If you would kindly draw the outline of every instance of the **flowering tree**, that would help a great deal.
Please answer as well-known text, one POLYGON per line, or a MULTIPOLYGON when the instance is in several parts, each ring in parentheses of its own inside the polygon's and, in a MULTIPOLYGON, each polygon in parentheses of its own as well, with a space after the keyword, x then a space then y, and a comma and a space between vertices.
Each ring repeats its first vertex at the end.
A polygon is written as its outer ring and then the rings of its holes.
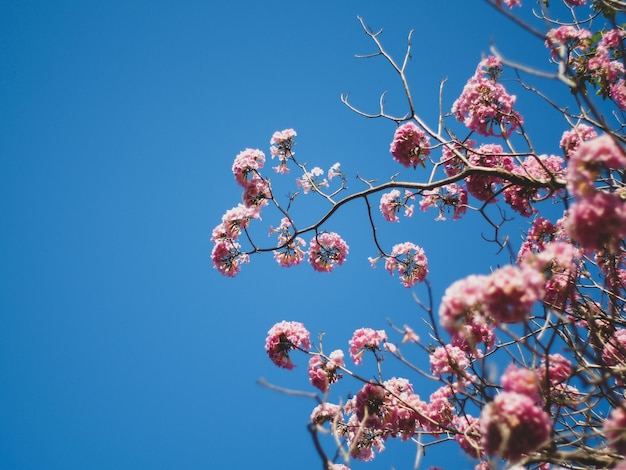
POLYGON ((325 229, 339 208, 356 200, 365 200, 377 254, 369 260, 374 265, 380 261, 407 288, 423 282, 429 292, 427 252, 409 240, 387 249, 377 240, 377 221, 372 202, 376 199, 384 221, 395 222, 413 216, 416 202, 422 211, 435 210, 440 220, 479 214, 494 234, 490 241, 511 252, 511 261, 486 275, 470 275, 449 285, 442 299, 417 300, 431 331, 425 342, 409 327, 392 327, 400 345, 383 330, 359 327, 348 342, 349 365, 342 350, 325 351, 311 340, 309 331, 300 322, 280 321, 268 331, 265 351, 276 366, 292 370, 294 353, 308 355, 308 378, 320 394, 308 427, 325 469, 345 469, 354 460, 373 460, 390 439, 412 440, 423 448, 444 441, 454 442, 476 462, 476 468, 626 468, 626 402, 624 398, 626 383, 626 146, 625 124, 626 94, 624 2, 613 0, 564 0, 556 6, 540 0, 535 13, 544 31, 515 17, 520 0, 489 1, 506 17, 545 42, 547 72, 516 64, 495 51, 480 62, 448 113, 441 110, 436 126, 424 121, 415 107, 406 74, 411 50, 411 35, 403 62, 396 61, 383 47, 380 35, 361 24, 377 49, 372 56, 382 56, 398 75, 406 95, 407 114, 398 117, 388 113, 382 98, 377 114, 364 113, 343 96, 344 103, 362 117, 388 119, 398 124, 390 146, 391 157, 404 168, 415 169, 413 180, 400 182, 395 176, 380 185, 359 177, 363 190, 347 193, 347 178, 338 162, 327 170, 302 163, 294 153, 296 133, 292 128, 273 134, 269 150, 281 176, 297 170, 296 187, 331 204, 326 215, 304 227, 292 215, 296 194, 280 201, 265 170, 266 156, 260 149, 246 149, 236 156, 232 169, 235 181, 242 189, 242 203, 226 212, 212 234, 214 266, 224 275, 234 277, 252 255, 270 251, 279 265, 290 268, 307 260, 314 270, 329 273, 347 261, 349 246, 340 234, 325 229), (516 84, 558 111, 569 130, 551 137, 560 154, 545 154, 534 146, 512 94, 503 83, 503 73, 511 73, 516 84), (264 248, 253 238, 248 227, 272 209, 281 222, 269 231, 276 243, 264 248), (330 400, 333 383, 352 379, 361 387, 352 398, 330 400), (535 76, 552 78, 568 93, 550 97, 533 86, 535 76), (407 377, 385 377, 382 357, 390 355, 407 366, 407 377), (526 235, 520 247, 502 234, 504 226, 516 221, 524 226, 526 235), (421 397, 412 379, 425 377, 439 385, 429 397, 421 397), (401 351, 408 346, 422 350, 424 364, 410 364, 401 351), (508 364, 499 378, 488 372, 495 361, 508 364), (375 362, 377 380, 357 369, 375 362))

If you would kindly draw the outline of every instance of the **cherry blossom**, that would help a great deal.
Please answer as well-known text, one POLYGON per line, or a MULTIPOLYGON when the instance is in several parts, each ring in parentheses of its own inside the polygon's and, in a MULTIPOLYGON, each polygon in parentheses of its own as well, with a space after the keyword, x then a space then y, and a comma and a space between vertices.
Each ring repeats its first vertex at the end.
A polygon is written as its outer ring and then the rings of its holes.
POLYGON ((348 253, 349 247, 339 235, 333 232, 325 232, 317 235, 310 241, 309 248, 309 262, 316 271, 323 272, 330 272, 334 269, 335 265, 341 265, 345 260, 348 253))
POLYGON ((307 351, 311 348, 309 332, 302 323, 293 321, 282 321, 274 325, 268 332, 265 347, 267 353, 271 361, 278 366, 290 370, 295 368, 289 356, 289 351, 296 349, 307 351))

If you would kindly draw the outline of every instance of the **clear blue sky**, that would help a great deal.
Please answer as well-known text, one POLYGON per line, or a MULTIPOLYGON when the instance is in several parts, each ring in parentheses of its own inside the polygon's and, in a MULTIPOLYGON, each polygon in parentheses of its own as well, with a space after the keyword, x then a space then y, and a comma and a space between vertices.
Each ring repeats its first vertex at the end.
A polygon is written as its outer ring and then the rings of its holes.
MULTIPOLYGON (((299 366, 293 373, 275 369, 264 354, 265 332, 282 319, 302 321, 315 335, 324 329, 326 349, 344 348, 353 330, 365 326, 385 328, 387 319, 421 328, 421 316, 408 291, 380 267, 372 271, 366 257, 375 254, 361 200, 325 227, 342 234, 351 247, 348 263, 331 275, 314 273, 308 265, 281 270, 269 256, 254 257, 237 279, 222 278, 210 265, 211 232, 225 210, 239 203, 240 193, 230 172, 233 156, 248 146, 267 150, 272 132, 291 127, 298 131, 297 153, 301 159, 326 168, 339 160, 347 174, 385 180, 399 169, 387 154, 394 124, 357 117, 339 102, 340 92, 350 92, 356 104, 375 111, 380 91, 389 90, 391 104, 403 96, 394 76, 381 60, 359 61, 352 56, 374 50, 355 18, 361 14, 372 28, 385 28, 383 38, 392 53, 402 54, 408 30, 416 29, 409 75, 418 107, 430 121, 436 116, 439 79, 448 76, 446 101, 450 106, 492 40, 517 58, 525 47, 542 49, 481 2, 454 1, 444 2, 342 0, 315 2, 18 1, 6 0, 0 6, 0 469, 90 469, 321 468, 304 427, 314 402, 269 391, 255 384, 261 376, 278 385, 310 391, 304 357, 294 357, 299 366)), ((411 239, 425 248, 430 259, 435 302, 449 283, 471 272, 488 272, 495 248, 480 241, 483 225, 476 215, 458 223, 433 223, 436 213, 419 213, 413 219, 379 227, 385 246, 411 239)), ((369 468, 408 468, 412 454, 394 453, 394 445, 369 468)), ((544 152, 556 152, 563 123, 557 123, 555 136, 539 135, 547 143, 544 152)), ((261 232, 279 220, 267 214, 261 232)), ((389 375, 404 373, 389 361, 389 375)), ((345 386, 344 393, 358 389, 354 382, 345 386)), ((447 462, 462 458, 455 450, 447 462)), ((431 457, 428 465, 446 463, 431 457)))

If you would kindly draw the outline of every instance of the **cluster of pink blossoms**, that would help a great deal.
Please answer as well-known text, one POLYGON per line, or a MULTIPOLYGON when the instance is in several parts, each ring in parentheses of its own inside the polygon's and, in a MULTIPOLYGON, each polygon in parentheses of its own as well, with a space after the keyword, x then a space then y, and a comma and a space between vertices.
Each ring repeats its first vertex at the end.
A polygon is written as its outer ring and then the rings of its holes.
POLYGON ((279 227, 275 229, 271 229, 269 233, 278 233, 278 240, 280 245, 286 245, 280 250, 276 250, 274 253, 274 258, 280 266, 289 267, 300 264, 304 258, 305 254, 303 247, 306 246, 306 242, 300 237, 293 237, 291 230, 292 225, 288 217, 283 218, 279 227))
POLYGON ((294 137, 298 134, 292 129, 287 129, 285 130, 275 132, 270 140, 271 150, 270 150, 272 158, 277 157, 279 161, 279 165, 273 169, 278 173, 288 173, 289 171, 287 164, 288 159, 295 154, 293 147, 295 144, 294 137))
POLYGON ((551 51, 553 59, 559 59, 563 57, 567 58, 571 52, 577 49, 586 50, 589 44, 592 35, 589 30, 575 27, 570 25, 564 25, 557 28, 552 29, 547 32, 545 44, 551 51))
POLYGON ((508 136, 523 123, 522 117, 514 109, 516 97, 508 94, 503 86, 497 80, 501 72, 501 61, 495 57, 491 56, 480 62, 473 77, 466 84, 460 97, 453 103, 452 110, 453 114, 471 130, 485 136, 508 136))
POLYGON ((410 242, 395 244, 390 255, 386 258, 385 267, 393 276, 394 271, 398 271, 401 282, 407 288, 412 287, 415 283, 423 281, 428 273, 428 267, 427 260, 424 249, 410 242))
POLYGON ((454 283, 446 289, 440 305, 439 313, 440 323, 452 337, 452 343, 467 352, 476 353, 478 345, 482 343, 488 348, 493 346, 494 338, 493 327, 501 323, 519 323, 525 321, 530 315, 534 304, 543 298, 545 279, 542 273, 527 265, 517 266, 509 265, 498 269, 487 276, 471 275, 454 283))
POLYGON ((309 247, 309 262, 316 271, 323 272, 330 272, 334 269, 335 265, 341 265, 345 260, 348 253, 349 247, 346 243, 337 233, 331 232, 324 232, 315 236, 310 242, 309 247))
POLYGON ((297 186, 301 188, 305 194, 312 190, 316 191, 323 187, 328 187, 329 185, 327 180, 322 178, 325 173, 324 170, 319 167, 314 167, 309 171, 305 171, 301 178, 296 180, 297 186))
MULTIPOLYGON (((545 181, 550 179, 562 177, 564 173, 564 161, 562 157, 551 155, 542 155, 540 156, 530 155, 523 160, 522 164, 512 169, 512 173, 537 180, 545 181)), ((540 193, 538 189, 531 186, 510 185, 504 189, 503 193, 505 201, 514 210, 523 216, 528 217, 536 212, 532 205, 532 202, 546 195, 540 193)))
POLYGON ((407 122, 396 129, 394 139, 391 144, 390 149, 393 159, 407 168, 411 167, 415 168, 419 165, 424 166, 424 160, 430 153, 430 145, 429 138, 422 129, 412 122, 407 122))
POLYGON ((383 330, 374 330, 370 328, 360 328, 355 331, 349 343, 350 348, 349 349, 350 355, 353 361, 356 365, 360 365, 362 362, 362 357, 365 351, 367 350, 375 352, 377 351, 381 351, 380 344, 387 341, 387 333, 383 330))
POLYGON ((626 329, 621 328, 616 330, 614 334, 605 342, 602 354, 602 359, 604 363, 612 369, 612 373, 615 377, 618 386, 623 386, 626 382, 626 329))
POLYGON ((581 143, 597 137, 597 133, 594 128, 582 123, 577 125, 572 129, 564 132, 560 142, 560 146, 564 153, 566 158, 567 159, 571 158, 572 154, 577 150, 581 143))
POLYGON ((409 205, 408 200, 414 200, 415 196, 410 191, 405 190, 404 196, 401 196, 401 191, 394 189, 388 193, 384 193, 381 197, 379 207, 384 219, 390 222, 399 222, 398 214, 401 209, 404 209, 404 215, 407 217, 412 217, 414 210, 414 205, 409 205))
POLYGON ((447 185, 422 192, 422 199, 419 204, 421 210, 425 212, 431 207, 438 208, 439 214, 435 220, 446 220, 445 213, 452 209, 452 220, 458 220, 467 211, 468 197, 467 190, 462 186, 455 183, 452 183, 447 185))
POLYGON ((470 365, 470 360, 466 353, 460 347, 449 344, 437 347, 429 356, 430 365, 431 371, 434 375, 439 376, 449 374, 463 377, 467 374, 463 371, 470 365))
POLYGON ((277 366, 291 370, 294 366, 289 356, 291 350, 298 349, 308 351, 311 346, 309 332, 301 322, 287 321, 282 321, 274 325, 268 332, 265 347, 267 353, 271 361, 277 366))
POLYGON ((316 354, 312 355, 309 361, 308 372, 309 379, 312 385, 323 392, 327 392, 330 385, 340 379, 342 376, 338 371, 339 368, 344 366, 344 353, 340 350, 335 350, 329 354, 328 359, 321 354, 316 354))
POLYGON ((622 148, 607 134, 582 143, 571 156, 567 172, 567 188, 578 200, 571 206, 565 224, 568 235, 586 250, 600 250, 606 247, 611 251, 617 251, 617 243, 626 236, 626 203, 622 196, 623 186, 612 187, 608 185, 598 187, 599 183, 605 184, 606 180, 599 179, 610 175, 612 171, 622 172, 626 165, 626 156, 622 148))
POLYGON ((622 402, 620 405, 613 409, 608 419, 604 422, 603 431, 609 446, 619 454, 626 455, 626 402, 622 402))
MULTIPOLYGON (((478 167, 498 169, 511 172, 516 167, 512 157, 505 154, 501 145, 497 144, 482 144, 481 146, 468 152, 468 159, 471 164, 478 167)), ((467 191, 478 200, 483 201, 495 202, 495 193, 497 186, 503 183, 502 179, 496 176, 478 175, 471 175, 466 178, 467 191)))
POLYGON ((550 416, 544 411, 539 403, 538 378, 533 371, 518 368, 514 366, 509 366, 502 378, 502 386, 504 391, 496 396, 494 400, 484 407, 479 418, 480 426, 481 441, 487 454, 498 455, 507 460, 516 460, 524 455, 537 449, 548 440, 552 427, 550 416))

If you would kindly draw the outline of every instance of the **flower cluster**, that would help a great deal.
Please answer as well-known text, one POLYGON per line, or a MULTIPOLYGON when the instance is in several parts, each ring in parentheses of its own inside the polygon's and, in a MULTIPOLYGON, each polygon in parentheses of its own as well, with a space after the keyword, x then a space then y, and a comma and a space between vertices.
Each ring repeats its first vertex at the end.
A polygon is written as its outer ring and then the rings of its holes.
POLYGON ((330 272, 334 269, 335 265, 341 265, 345 260, 348 253, 349 247, 341 237, 337 233, 331 232, 324 232, 315 236, 310 242, 309 247, 309 262, 316 271, 323 272, 330 272))
POLYGON ((501 61, 491 55, 479 63, 475 73, 466 84, 460 97, 453 103, 452 112, 458 120, 463 122, 469 129, 486 136, 508 136, 523 123, 523 119, 514 109, 516 97, 508 94, 506 90, 497 80, 501 72, 501 61))
POLYGON ((278 233, 278 237, 279 245, 283 245, 282 249, 274 251, 274 258, 280 266, 288 267, 300 264, 305 257, 305 253, 302 248, 306 246, 306 242, 300 237, 294 237, 291 231, 292 225, 290 219, 286 217, 284 217, 281 222, 280 226, 275 229, 271 229, 269 233, 278 233))
POLYGON ((319 167, 314 167, 309 171, 305 171, 301 178, 296 180, 297 186, 301 188, 306 195, 310 190, 319 191, 319 188, 323 187, 327 187, 330 185, 326 179, 321 178, 325 174, 324 170, 319 167))
POLYGON ((406 189, 403 197, 398 189, 394 189, 388 193, 384 193, 381 197, 379 207, 384 219, 390 222, 399 222, 398 214, 401 209, 404 209, 404 215, 410 217, 413 215, 414 205, 409 205, 407 201, 415 199, 415 195, 406 189))
POLYGON ((284 368, 291 370, 294 366, 289 355, 290 350, 298 349, 308 351, 311 346, 309 332, 301 322, 287 321, 282 321, 272 326, 267 335, 265 347, 267 353, 271 361, 278 366, 284 368))
POLYGON ((340 379, 342 375, 338 373, 338 368, 344 366, 344 353, 340 350, 335 350, 326 357, 321 354, 316 354, 312 355, 309 361, 308 372, 309 379, 312 385, 323 392, 327 392, 330 385, 340 379))
POLYGON ((439 376, 446 374, 465 376, 463 371, 469 366, 470 362, 469 358, 465 352, 457 346, 446 344, 447 345, 436 347, 429 357, 431 371, 434 375, 439 376))
POLYGON ((567 172, 567 188, 577 199, 570 209, 565 225, 568 235, 586 250, 600 250, 606 247, 611 251, 616 251, 616 244, 626 236, 626 203, 621 194, 623 186, 606 186, 606 180, 612 171, 622 172, 626 165, 626 155, 610 135, 604 135, 582 143, 571 156, 567 172))
POLYGON ((480 426, 481 442, 487 454, 494 454, 510 460, 515 460, 526 454, 539 448, 548 438, 552 429, 550 417, 537 402, 538 396, 538 379, 534 372, 513 366, 508 368, 502 379, 502 383, 504 391, 496 396, 494 400, 484 407, 479 418, 480 426))
MULTIPOLYGON (((536 181, 545 181, 554 179, 563 176, 564 170, 563 166, 564 162, 563 158, 555 155, 539 155, 541 156, 530 155, 523 160, 522 164, 512 169, 512 173, 518 175, 529 178, 536 181)), ((539 190, 531 185, 519 185, 513 184, 505 188, 503 192, 505 202, 509 204, 511 208, 523 216, 528 217, 536 212, 532 206, 532 202, 540 198, 544 198, 545 194, 540 194, 539 190)), ((554 197, 557 193, 552 194, 554 197)))
POLYGON ((427 258, 422 248, 410 242, 405 242, 394 246, 390 255, 386 258, 385 267, 392 275, 397 269, 402 283, 407 288, 412 287, 415 283, 423 281, 428 273, 427 258))
POLYGON ((462 186, 456 183, 452 183, 444 186, 438 187, 431 190, 424 191, 422 194, 422 199, 419 204, 422 211, 426 211, 431 207, 435 207, 439 209, 439 214, 435 220, 446 220, 444 213, 452 211, 452 220, 456 220, 460 219, 462 215, 466 213, 468 201, 468 191, 462 186))
POLYGON ((428 137, 422 129, 412 122, 407 122, 397 128, 390 149, 393 159, 407 168, 411 167, 415 168, 419 165, 424 166, 425 157, 430 154, 430 145, 428 137))
POLYGON ((625 455, 626 453, 626 402, 622 402, 620 405, 613 409, 608 419, 604 422, 603 429, 604 434, 610 447, 620 454, 625 455))
POLYGON ((270 141, 272 158, 277 157, 279 161, 279 165, 273 169, 278 173, 288 173, 287 161, 294 155, 293 148, 295 144, 294 137, 298 134, 292 129, 287 129, 282 131, 274 133, 270 141))
POLYGON ((370 328, 359 328, 353 334, 353 336, 349 342, 349 350, 351 358, 356 365, 360 365, 362 362, 362 357, 365 351, 367 350, 375 352, 381 350, 380 343, 387 342, 387 333, 383 330, 374 330, 370 328))

